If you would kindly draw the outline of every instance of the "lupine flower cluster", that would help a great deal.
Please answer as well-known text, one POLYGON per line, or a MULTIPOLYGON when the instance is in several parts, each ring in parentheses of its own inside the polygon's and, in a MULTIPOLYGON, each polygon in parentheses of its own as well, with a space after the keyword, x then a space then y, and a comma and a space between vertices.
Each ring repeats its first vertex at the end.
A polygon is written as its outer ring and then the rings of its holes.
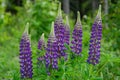
POLYGON ((46 51, 45 58, 46 62, 46 66, 48 75, 50 75, 49 69, 51 68, 56 69, 58 69, 58 45, 57 40, 55 36, 54 29, 54 23, 53 21, 51 31, 48 41, 46 51))
MULTIPOLYGON (((61 4, 59 4, 58 15, 55 21, 55 24, 53 21, 52 24, 51 30, 47 43, 46 47, 45 45, 44 36, 44 32, 38 42, 38 46, 37 47, 40 51, 44 48, 46 52, 45 53, 43 56, 38 56, 38 61, 45 61, 46 70, 48 75, 50 75, 52 69, 58 70, 58 60, 62 58, 60 57, 67 57, 67 53, 64 51, 68 49, 64 46, 65 43, 69 46, 71 47, 71 51, 77 55, 81 55, 82 49, 82 39, 83 35, 82 26, 80 18, 80 14, 78 11, 77 16, 78 14, 77 19, 74 29, 72 33, 72 40, 70 44, 70 27, 68 19, 68 17, 66 17, 66 24, 63 23, 61 9, 61 4)), ((89 55, 87 61, 89 63, 95 65, 99 63, 100 56, 100 52, 102 32, 102 28, 101 13, 101 6, 99 6, 99 10, 94 23, 92 27, 91 35, 90 40, 89 51, 89 55)), ((19 55, 20 61, 20 68, 21 78, 32 78, 33 73, 32 70, 32 54, 30 41, 28 33, 28 23, 27 26, 23 34, 22 38, 20 42, 20 57, 19 55)), ((40 52, 38 53, 41 54, 40 52)))
POLYGON ((64 39, 65 29, 65 25, 63 23, 61 9, 61 2, 59 5, 58 14, 57 18, 56 18, 54 26, 55 30, 55 35, 57 39, 58 49, 58 51, 59 57, 64 56, 67 54, 63 51, 66 49, 64 45, 64 39))
POLYGON ((73 39, 71 43, 72 43, 71 49, 73 50, 71 51, 78 55, 82 55, 80 54, 82 50, 82 27, 80 19, 80 13, 78 11, 77 21, 75 27, 73 31, 72 38, 73 39))
POLYGON ((68 16, 66 16, 66 22, 64 35, 64 43, 65 43, 69 45, 70 43, 70 28, 68 16))
POLYGON ((38 45, 38 50, 42 50, 42 47, 45 47, 44 37, 44 33, 43 33, 39 40, 38 45))
POLYGON ((44 49, 45 49, 45 48, 44 35, 44 33, 43 33, 40 38, 38 42, 38 51, 39 49, 38 54, 38 62, 41 61, 39 62, 44 61, 44 55, 40 54, 39 50, 40 51, 44 49), (40 56, 41 55, 43 56, 40 56))
POLYGON ((98 62, 99 64, 100 54, 100 43, 102 35, 102 28, 101 15, 101 6, 99 6, 99 10, 94 23, 92 26, 91 36, 90 39, 89 52, 89 56, 87 62, 91 64, 96 65, 98 62))
POLYGON ((33 75, 32 68, 32 56, 31 58, 32 55, 31 46, 29 37, 28 32, 28 28, 29 24, 27 24, 26 28, 22 36, 22 38, 20 42, 20 57, 19 55, 20 61, 20 66, 21 78, 32 78, 32 73, 33 75))

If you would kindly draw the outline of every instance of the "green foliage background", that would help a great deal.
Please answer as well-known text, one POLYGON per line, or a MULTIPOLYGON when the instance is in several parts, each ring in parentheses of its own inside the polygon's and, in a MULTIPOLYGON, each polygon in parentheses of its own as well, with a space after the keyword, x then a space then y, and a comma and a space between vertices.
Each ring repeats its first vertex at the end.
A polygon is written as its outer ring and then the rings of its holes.
MULTIPOLYGON (((28 21, 30 24, 30 28, 29 32, 31 36, 31 42, 33 55, 34 73, 33 80, 120 80, 120 71, 119 73, 120 67, 120 24, 119 19, 120 21, 120 14, 119 16, 120 10, 120 1, 119 1, 115 4, 114 4, 109 1, 110 6, 109 11, 109 15, 104 15, 104 13, 102 13, 103 25, 103 35, 101 43, 102 44, 101 49, 101 57, 100 62, 98 65, 94 66, 87 63, 86 64, 86 60, 88 56, 88 47, 90 35, 90 31, 95 17, 93 19, 91 16, 87 16, 82 18, 83 32, 83 46, 82 57, 77 57, 77 56, 73 59, 69 59, 67 62, 59 61, 59 70, 57 71, 53 71, 51 76, 50 77, 46 75, 45 67, 39 68, 36 67, 36 60, 37 54, 36 56, 37 47, 37 43, 39 39, 39 38, 44 31, 46 39, 46 42, 49 35, 50 30, 51 26, 51 22, 54 21, 57 14, 57 9, 58 5, 56 2, 44 0, 43 1, 39 0, 37 0, 34 4, 29 1, 25 2, 24 1, 23 7, 18 7, 14 6, 17 11, 17 15, 14 15, 9 12, 5 12, 6 5, 4 0, 0 0, 1 5, 0 6, 0 80, 20 80, 19 65, 19 43, 26 24, 28 21), (108 27, 104 27, 106 22, 108 23, 108 27), (108 16, 108 20, 104 20, 106 16, 108 16)), ((70 19, 71 35, 76 20, 72 19, 72 15, 69 15, 70 19)), ((66 51, 69 55, 73 52, 71 52, 69 47, 67 46, 68 50, 66 51)), ((63 18, 65 18, 65 14, 63 14, 63 18)), ((96 17, 96 13, 92 13, 95 15, 96 17)))

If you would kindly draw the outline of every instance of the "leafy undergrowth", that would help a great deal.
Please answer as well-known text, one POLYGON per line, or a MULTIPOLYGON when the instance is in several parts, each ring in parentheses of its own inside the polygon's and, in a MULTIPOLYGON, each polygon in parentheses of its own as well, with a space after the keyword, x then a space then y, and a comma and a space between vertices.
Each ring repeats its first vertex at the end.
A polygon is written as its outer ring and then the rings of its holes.
MULTIPOLYGON (((89 25, 87 25, 83 23, 83 47, 82 56, 75 56, 71 57, 73 53, 71 51, 68 45, 67 48, 66 53, 68 53, 68 60, 65 62, 61 59, 60 58, 58 67, 59 65, 58 71, 54 70, 51 72, 51 76, 48 76, 46 72, 46 69, 44 63, 41 63, 39 68, 37 65, 37 41, 34 41, 31 36, 31 40, 32 51, 33 69, 33 79, 31 80, 119 80, 120 78, 120 72, 119 74, 120 66, 120 56, 115 54, 118 52, 116 50, 115 52, 111 46, 114 44, 112 44, 113 40, 111 40, 108 42, 107 42, 105 37, 106 35, 106 29, 103 29, 103 37, 101 43, 101 52, 100 63, 96 65, 95 66, 87 63, 86 61, 88 56, 88 52, 90 29, 89 25)), ((0 46, 0 80, 21 80, 20 77, 20 73, 19 54, 19 46, 20 38, 22 34, 22 30, 20 31, 17 29, 15 27, 14 31, 16 29, 16 34, 18 35, 10 36, 9 35, 9 39, 7 38, 9 40, 4 40, 3 44, 2 42, 1 45, 3 46, 0 46)), ((8 34, 9 33, 5 34, 8 35, 8 34)))
MULTIPOLYGON (((33 53, 32 59, 33 57, 33 74, 34 72, 33 79, 31 80, 118 80, 120 79, 120 75, 119 71, 120 67, 120 58, 116 56, 113 53, 115 52, 109 51, 107 52, 106 50, 108 45, 106 44, 105 43, 101 50, 101 54, 100 63, 94 66, 94 65, 89 64, 86 62, 88 55, 88 48, 85 44, 84 46, 82 54, 82 56, 75 56, 71 55, 73 54, 70 49, 69 46, 65 46, 68 48, 66 52, 68 53, 68 59, 69 60, 65 61, 62 59, 59 60, 59 67, 58 71, 54 70, 51 71, 51 76, 48 76, 46 72, 46 69, 44 63, 40 63, 39 67, 38 65, 37 67, 37 62, 36 58, 37 58, 36 50, 36 46, 34 43, 34 46, 32 48, 33 52, 32 55, 33 53)), ((6 52, 1 52, 0 57, 0 79, 3 80, 22 80, 20 79, 19 66, 19 52, 18 47, 20 46, 12 46, 13 49, 11 49, 11 47, 6 48, 2 49, 6 52), (18 50, 17 52, 15 51, 18 50)), ((101 41, 104 43, 104 40, 101 41)), ((12 43, 9 44, 12 45, 12 43)), ((84 34, 86 34, 85 32, 84 34)))

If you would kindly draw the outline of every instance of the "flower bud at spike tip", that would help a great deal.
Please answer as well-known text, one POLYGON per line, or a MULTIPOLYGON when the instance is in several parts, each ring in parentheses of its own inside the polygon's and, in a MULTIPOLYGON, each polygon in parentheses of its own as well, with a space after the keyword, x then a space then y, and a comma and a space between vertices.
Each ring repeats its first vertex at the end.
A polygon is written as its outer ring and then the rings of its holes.
POLYGON ((29 23, 27 23, 23 34, 27 34, 28 35, 29 23))
POLYGON ((99 9, 96 17, 97 20, 101 20, 101 5, 99 5, 99 9))
POLYGON ((55 37, 54 28, 54 22, 52 22, 50 35, 51 37, 55 37))
POLYGON ((44 34, 43 32, 40 39, 43 41, 44 41, 44 34))
POLYGON ((69 19, 67 15, 66 18, 66 24, 68 28, 70 28, 69 23, 69 19))
POLYGON ((61 5, 61 2, 59 2, 58 12, 58 16, 61 16, 62 17, 61 5))
POLYGON ((79 23, 81 25, 80 13, 78 10, 77 15, 77 25, 79 23))

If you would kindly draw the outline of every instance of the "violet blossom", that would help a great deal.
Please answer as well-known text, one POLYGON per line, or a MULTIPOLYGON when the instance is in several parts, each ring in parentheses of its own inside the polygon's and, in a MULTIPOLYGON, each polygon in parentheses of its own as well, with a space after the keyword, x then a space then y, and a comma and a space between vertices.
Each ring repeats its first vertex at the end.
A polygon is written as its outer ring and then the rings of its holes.
POLYGON ((21 39, 20 44, 20 53, 19 57, 20 61, 20 68, 21 78, 32 78, 33 73, 32 70, 33 72, 32 67, 32 54, 30 41, 28 33, 28 29, 29 25, 27 22, 27 25, 21 39))
POLYGON ((48 41, 46 51, 45 57, 47 72, 49 76, 50 74, 50 69, 52 68, 57 70, 58 68, 58 47, 57 38, 55 37, 54 28, 54 22, 52 22, 52 26, 51 30, 48 41))
POLYGON ((89 52, 89 56, 87 62, 94 65, 98 64, 100 59, 100 51, 101 43, 102 31, 102 27, 101 14, 101 4, 99 7, 98 13, 95 20, 94 24, 92 26, 91 36, 90 39, 89 52))
POLYGON ((72 34, 72 42, 71 40, 72 47, 71 45, 72 52, 73 52, 78 55, 81 55, 82 49, 82 26, 80 18, 80 13, 78 11, 77 16, 77 20, 72 34))

